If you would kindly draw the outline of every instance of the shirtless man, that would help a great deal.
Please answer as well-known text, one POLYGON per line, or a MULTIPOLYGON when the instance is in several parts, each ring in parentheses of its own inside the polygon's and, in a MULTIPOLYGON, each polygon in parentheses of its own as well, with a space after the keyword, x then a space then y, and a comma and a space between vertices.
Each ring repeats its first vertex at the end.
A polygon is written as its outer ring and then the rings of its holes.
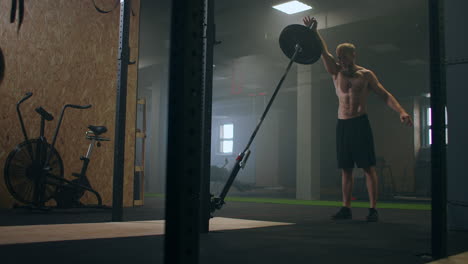
POLYGON ((342 43, 336 47, 337 61, 329 52, 325 42, 318 32, 316 19, 308 16, 303 19, 304 24, 316 33, 320 40, 322 47, 322 60, 326 69, 332 76, 337 96, 339 100, 338 117, 336 129, 336 139, 338 168, 342 170, 342 185, 343 205, 337 213, 331 219, 351 219, 351 196, 353 185, 353 169, 356 163, 358 168, 362 168, 366 176, 366 183, 369 196, 370 206, 367 221, 373 222, 378 221, 378 214, 376 208, 378 184, 378 180, 375 169, 376 162, 374 148, 373 135, 367 115, 367 98, 371 91, 376 93, 388 106, 399 114, 401 122, 408 126, 412 126, 412 119, 393 96, 382 85, 372 71, 355 64, 356 53, 354 45, 349 43, 342 43))

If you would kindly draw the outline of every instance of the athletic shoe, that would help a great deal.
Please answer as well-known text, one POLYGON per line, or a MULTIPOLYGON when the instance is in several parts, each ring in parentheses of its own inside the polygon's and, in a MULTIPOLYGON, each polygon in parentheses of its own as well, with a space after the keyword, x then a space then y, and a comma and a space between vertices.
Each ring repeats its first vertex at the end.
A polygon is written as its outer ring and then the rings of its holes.
POLYGON ((352 219, 352 213, 350 208, 346 207, 341 207, 339 211, 331 217, 334 220, 339 220, 352 219))
POLYGON ((367 217, 366 218, 368 222, 377 222, 379 217, 378 218, 378 213, 376 209, 374 208, 369 208, 369 213, 367 217))

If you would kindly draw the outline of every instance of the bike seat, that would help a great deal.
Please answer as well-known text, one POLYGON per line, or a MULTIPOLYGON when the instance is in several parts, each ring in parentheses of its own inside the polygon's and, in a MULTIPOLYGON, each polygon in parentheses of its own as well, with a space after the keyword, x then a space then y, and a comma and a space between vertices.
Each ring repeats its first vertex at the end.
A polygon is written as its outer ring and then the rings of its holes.
POLYGON ((43 118, 48 121, 51 121, 55 118, 51 115, 53 114, 48 113, 46 110, 39 106, 40 107, 38 107, 34 110, 43 117, 41 118, 43 118))
POLYGON ((88 128, 97 136, 102 134, 106 132, 107 132, 107 128, 104 126, 95 126, 89 125, 88 128))

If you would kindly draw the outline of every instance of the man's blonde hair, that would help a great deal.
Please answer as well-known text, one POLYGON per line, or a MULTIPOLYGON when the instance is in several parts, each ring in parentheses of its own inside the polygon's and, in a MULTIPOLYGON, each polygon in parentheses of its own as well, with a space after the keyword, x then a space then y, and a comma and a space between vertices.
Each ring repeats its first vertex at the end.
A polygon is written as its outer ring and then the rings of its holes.
POLYGON ((337 46, 336 51, 338 54, 341 50, 342 51, 345 53, 355 53, 355 49, 356 49, 354 45, 350 43, 342 43, 337 46))

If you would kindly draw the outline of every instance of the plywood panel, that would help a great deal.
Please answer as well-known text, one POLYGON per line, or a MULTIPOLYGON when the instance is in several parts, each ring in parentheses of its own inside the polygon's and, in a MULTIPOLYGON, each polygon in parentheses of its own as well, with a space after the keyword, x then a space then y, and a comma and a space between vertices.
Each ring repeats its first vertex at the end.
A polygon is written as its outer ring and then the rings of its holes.
MULTIPOLYGON (((110 205, 112 198, 112 185, 116 91, 118 39, 119 35, 119 7, 107 14, 101 14, 95 10, 92 1, 70 0, 54 0, 32 1, 26 0, 24 22, 18 33, 16 24, 10 24, 8 20, 10 5, 10 1, 0 1, 0 47, 3 51, 5 64, 5 76, 0 85, 0 125, 1 129, 0 142, 0 163, 2 168, 9 151, 17 144, 23 140, 15 110, 15 103, 29 90, 35 95, 23 105, 23 114, 30 136, 36 136, 39 131, 39 119, 33 108, 40 105, 55 116, 55 120, 46 127, 46 135, 50 140, 63 104, 92 104, 93 108, 86 110, 70 109, 66 112, 56 146, 60 153, 64 162, 67 178, 73 172, 79 172, 81 167, 80 156, 86 153, 88 141, 84 138, 87 125, 105 125, 110 130, 105 134, 112 139, 94 151, 88 172, 88 176, 92 184, 101 194, 105 204, 110 205)), ((137 64, 129 66, 128 90, 124 204, 129 207, 132 203, 136 106, 137 64)), ((138 58, 139 1, 133 0, 133 10, 135 15, 131 19, 131 45, 132 61, 138 58)), ((9 195, 5 187, 1 170, 0 191, 0 207, 10 207, 14 201, 9 195)), ((113 1, 95 1, 105 9, 111 9, 113 1)))

